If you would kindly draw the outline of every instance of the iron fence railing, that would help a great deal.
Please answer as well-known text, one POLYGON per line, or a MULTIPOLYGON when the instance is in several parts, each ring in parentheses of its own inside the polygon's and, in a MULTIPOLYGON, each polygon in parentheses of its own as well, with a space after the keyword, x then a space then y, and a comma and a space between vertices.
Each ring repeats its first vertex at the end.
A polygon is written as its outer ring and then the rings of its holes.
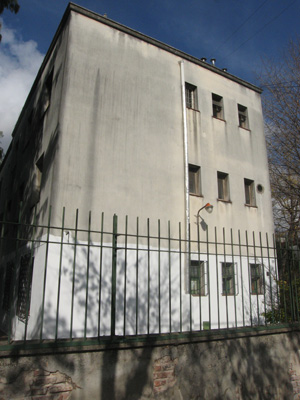
POLYGON ((45 224, 39 223, 36 214, 33 223, 24 223, 20 215, 18 222, 7 221, 3 216, 1 223, 0 316, 1 330, 7 333, 7 342, 1 340, 0 350, 18 344, 28 345, 35 343, 39 345, 63 339, 64 344, 122 341, 149 338, 207 333, 225 329, 250 329, 256 327, 271 327, 281 323, 299 323, 299 308, 300 259, 298 243, 290 243, 283 238, 276 244, 275 238, 260 234, 228 230, 219 231, 215 228, 209 240, 209 234, 198 226, 187 242, 180 224, 176 228, 169 223, 163 228, 158 220, 155 231, 148 218, 143 225, 138 218, 131 224, 126 216, 122 225, 115 214, 111 223, 107 224, 102 213, 99 229, 95 229, 91 214, 85 227, 80 227, 78 210, 73 224, 66 220, 64 208, 59 224, 51 224, 51 207, 45 224))

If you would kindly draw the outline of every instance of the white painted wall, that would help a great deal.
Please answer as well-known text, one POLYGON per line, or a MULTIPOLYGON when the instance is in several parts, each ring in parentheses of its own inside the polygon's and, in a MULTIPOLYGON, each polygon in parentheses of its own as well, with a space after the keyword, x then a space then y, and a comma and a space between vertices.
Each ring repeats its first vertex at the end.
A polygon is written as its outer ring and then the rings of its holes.
MULTIPOLYGON (((187 289, 185 256, 180 251, 180 246, 171 248, 170 254, 168 247, 156 247, 139 244, 138 249, 135 245, 124 246, 124 242, 119 242, 117 256, 116 313, 115 317, 116 335, 127 335, 192 331, 203 330, 203 322, 210 322, 211 329, 251 325, 251 314, 253 325, 264 324, 263 312, 270 310, 271 295, 269 287, 272 287, 273 308, 276 301, 276 267, 274 258, 258 257, 245 257, 236 253, 223 255, 191 253, 191 259, 206 261, 206 296, 190 296, 187 289), (265 295, 249 295, 249 263, 263 263, 266 288, 265 295), (220 264, 225 261, 234 261, 236 270, 236 296, 222 295, 222 268, 220 264)), ((71 234, 64 231, 63 238, 51 235, 48 247, 46 243, 36 246, 34 254, 34 266, 31 301, 27 332, 27 339, 39 339, 41 331, 41 317, 43 306, 43 288, 46 281, 45 291, 43 333, 42 337, 46 339, 55 338, 57 329, 57 338, 68 338, 71 334, 71 317, 72 319, 72 337, 88 337, 107 336, 111 335, 112 248, 110 243, 89 242, 79 241, 75 245, 71 234)), ((18 340, 24 338, 25 324, 15 317, 13 337, 18 340)))

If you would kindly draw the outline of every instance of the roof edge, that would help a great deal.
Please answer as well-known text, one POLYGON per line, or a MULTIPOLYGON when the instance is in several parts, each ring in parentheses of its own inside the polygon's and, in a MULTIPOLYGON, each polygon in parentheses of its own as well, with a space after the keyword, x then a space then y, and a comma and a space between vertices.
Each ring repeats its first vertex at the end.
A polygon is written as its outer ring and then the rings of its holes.
POLYGON ((66 12, 74 11, 89 18, 93 19, 118 30, 137 38, 182 58, 220 75, 224 77, 242 85, 260 94, 264 91, 257 86, 246 81, 236 76, 222 70, 197 58, 160 41, 137 31, 119 23, 90 10, 87 9, 74 3, 70 2, 68 5, 66 12))

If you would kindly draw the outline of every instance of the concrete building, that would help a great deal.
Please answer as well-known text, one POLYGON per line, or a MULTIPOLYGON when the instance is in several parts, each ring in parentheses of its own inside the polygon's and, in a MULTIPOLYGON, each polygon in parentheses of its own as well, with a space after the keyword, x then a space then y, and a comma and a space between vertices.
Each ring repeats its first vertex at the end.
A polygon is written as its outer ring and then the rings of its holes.
MULTIPOLYGON (((7 219, 16 221, 20 214, 23 222, 32 222, 35 208, 38 224, 47 225, 51 205, 51 226, 62 226, 62 210, 65 205, 64 227, 74 226, 75 213, 78 208, 78 227, 88 229, 88 214, 91 210, 90 228, 95 230, 99 228, 102 212, 109 216, 116 214, 123 220, 128 215, 128 230, 134 232, 137 215, 141 221, 140 234, 147 232, 147 217, 150 221, 148 229, 153 235, 157 234, 157 219, 164 227, 171 220, 171 236, 178 232, 177 222, 182 222, 184 239, 196 238, 198 229, 203 237, 223 237, 223 227, 228 232, 232 228, 234 244, 238 243, 238 231, 273 236, 273 225, 270 189, 261 103, 261 90, 206 61, 197 59, 167 45, 74 4, 69 4, 44 60, 13 132, 13 138, 0 172, 1 191, 0 212, 7 219), (213 204, 213 213, 197 212, 207 203, 213 204), (21 213, 17 210, 22 200, 21 213)), ((217 307, 221 315, 216 327, 228 325, 228 316, 222 307, 236 307, 244 283, 251 303, 251 268, 266 267, 266 278, 276 268, 274 259, 264 262, 265 253, 260 255, 260 263, 256 259, 255 249, 247 255, 243 250, 238 264, 231 250, 204 250, 197 253, 194 243, 190 251, 191 265, 186 261, 182 273, 182 291, 190 298, 191 286, 196 285, 192 300, 197 308, 205 307, 210 309, 203 318, 213 327, 213 300, 220 291, 217 307), (192 267, 199 269, 201 260, 205 277, 210 267, 210 282, 206 280, 203 294, 191 277, 192 267), (237 279, 239 269, 245 269, 247 283, 237 279), (226 267, 233 279, 226 279, 226 267), (200 296, 204 303, 199 305, 200 296)), ((46 249, 45 243, 35 244, 29 259, 34 259, 28 332, 34 337, 42 306, 47 321, 55 319, 57 294, 62 289, 60 307, 71 308, 72 279, 62 284, 58 265, 63 258, 63 267, 67 269, 73 265, 74 244, 86 242, 86 235, 81 232, 80 237, 68 236, 69 247, 62 250, 60 232, 51 229, 52 244, 46 249), (44 298, 40 281, 48 282, 44 298), (46 257, 47 274, 44 269, 46 257), (46 315, 45 304, 49 306, 46 315)), ((2 266, 3 282, 8 279, 7 266, 13 263, 17 282, 20 274, 20 264, 28 252, 24 246, 16 251, 12 249, 6 252, 2 266)), ((101 294, 108 300, 111 296, 111 247, 103 257, 107 259, 106 288, 101 294)), ((125 328, 118 318, 116 329, 131 334, 140 328, 125 328)), ((99 253, 91 250, 87 259, 99 266, 99 253)), ((137 312, 122 311, 135 325, 137 312)), ((22 331, 22 321, 15 317, 14 332, 22 331)), ((108 316, 101 333, 109 334, 111 328, 108 316)), ((147 297, 147 278, 138 295, 147 297)), ((157 332, 157 316, 153 314, 153 322, 150 331, 157 332)), ((61 311, 65 318, 65 325, 69 326, 70 312, 61 311)), ((37 235, 45 239, 48 230, 40 228, 37 235)), ((104 219, 104 229, 111 229, 111 219, 104 219)), ((172 303, 173 310, 185 301, 181 298, 172 303)), ((181 273, 174 269, 172 277, 179 282, 181 273)), ((100 305, 94 304, 91 314, 98 315, 100 305)), ((54 332, 50 324, 45 336, 52 337, 54 332)), ((131 255, 132 266, 136 261, 136 248, 131 255)), ((178 320, 174 317, 174 325, 171 330, 178 328, 178 320)), ((253 301, 265 303, 265 299, 255 297, 253 301)), ((173 312, 170 307, 166 331, 173 312)), ((152 294, 161 292, 156 283, 152 294)), ((157 306, 147 304, 148 313, 157 306)), ((7 313, 3 313, 1 322, 4 326, 7 313)), ((148 270, 147 277, 158 276, 148 270)), ((61 336, 70 334, 66 327, 61 336)), ((78 300, 77 315, 82 303, 78 300)), ((2 289, 2 303, 6 298, 2 289)), ((91 327, 90 335, 97 335, 91 327)), ((94 295, 99 297, 99 288, 94 295)))

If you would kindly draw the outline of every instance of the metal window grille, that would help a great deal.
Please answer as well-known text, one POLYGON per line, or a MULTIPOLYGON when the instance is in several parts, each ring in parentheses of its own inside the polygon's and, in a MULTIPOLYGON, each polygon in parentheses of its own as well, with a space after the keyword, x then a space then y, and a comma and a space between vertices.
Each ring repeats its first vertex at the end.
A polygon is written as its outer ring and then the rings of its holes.
POLYGON ((2 309, 7 312, 10 310, 11 298, 12 281, 13 275, 14 265, 12 262, 8 262, 6 268, 5 278, 4 285, 3 298, 2 305, 2 309))
POLYGON ((205 296, 206 294, 206 289, 205 268, 205 263, 204 261, 196 260, 190 260, 190 292, 192 295, 196 295, 205 296))
POLYGON ((33 259, 29 253, 21 257, 20 265, 19 278, 18 292, 17 315, 20 320, 24 321, 28 317, 30 308, 31 287, 32 281, 32 275, 33 259))
POLYGON ((250 264, 251 276, 251 294, 254 294, 259 295, 263 294, 263 279, 262 268, 261 264, 250 264))
POLYGON ((236 294, 236 290, 235 285, 236 287, 235 271, 234 264, 232 263, 231 263, 226 262, 222 263, 222 293, 228 295, 232 295, 236 294))
POLYGON ((223 119, 223 99, 221 96, 214 94, 212 94, 212 99, 213 117, 214 117, 218 119, 223 119))
POLYGON ((185 84, 186 103, 186 107, 189 108, 193 109, 197 109, 197 87, 188 83, 185 84))
POLYGON ((238 109, 239 125, 240 127, 248 129, 249 127, 248 122, 248 118, 247 107, 241 106, 243 105, 238 104, 238 109))

